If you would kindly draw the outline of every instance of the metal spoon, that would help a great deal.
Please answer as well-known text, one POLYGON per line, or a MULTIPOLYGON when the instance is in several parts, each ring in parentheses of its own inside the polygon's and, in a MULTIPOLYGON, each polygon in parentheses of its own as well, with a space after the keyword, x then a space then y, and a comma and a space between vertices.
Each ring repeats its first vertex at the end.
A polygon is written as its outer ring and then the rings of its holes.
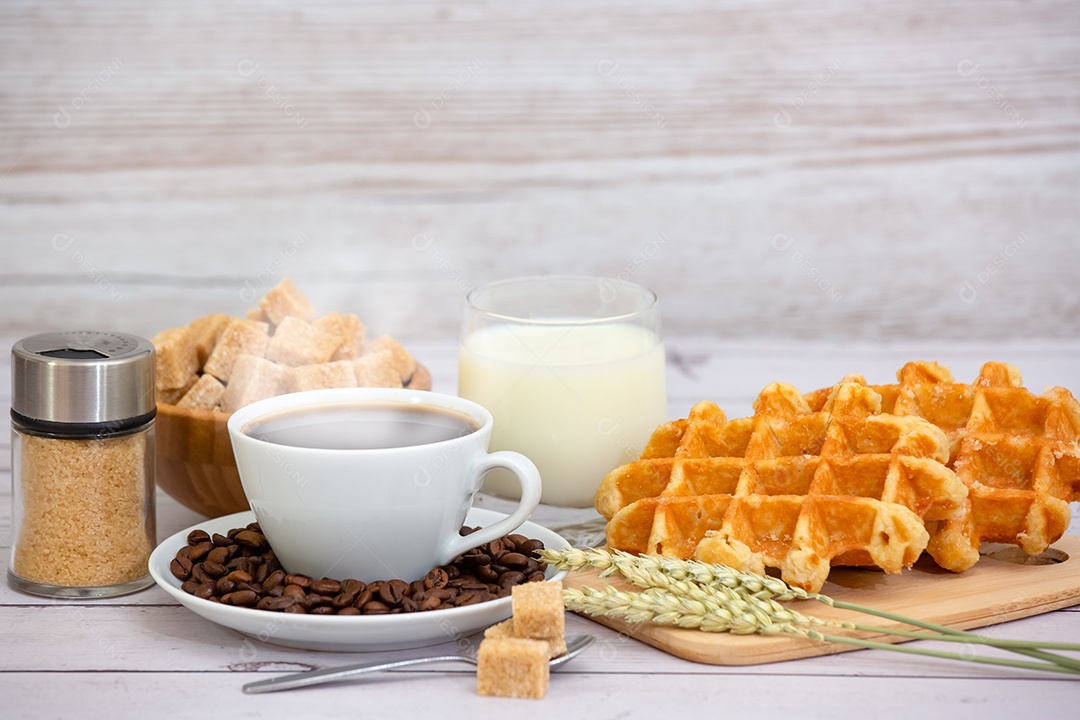
MULTIPOLYGON (((426 663, 450 661, 461 661, 476 665, 478 661, 473 657, 462 655, 443 655, 410 659, 381 663, 367 663, 320 669, 291 674, 245 684, 242 688, 244 692, 250 694, 264 693, 322 684, 365 673, 399 668, 426 663)), ((578 635, 567 639, 567 653, 551 659, 550 665, 554 667, 570 660, 585 650, 595 642, 595 637, 590 635, 578 635)))

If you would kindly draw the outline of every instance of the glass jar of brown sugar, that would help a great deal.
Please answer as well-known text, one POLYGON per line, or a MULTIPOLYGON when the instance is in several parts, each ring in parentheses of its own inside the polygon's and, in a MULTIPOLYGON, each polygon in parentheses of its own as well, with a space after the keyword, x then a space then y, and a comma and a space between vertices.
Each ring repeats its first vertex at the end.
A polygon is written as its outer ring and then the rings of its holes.
POLYGON ((46 333, 22 339, 12 347, 12 543, 8 575, 11 586, 32 594, 56 597, 104 597, 130 593, 151 585, 147 562, 155 542, 154 468, 154 347, 148 340, 124 333, 74 331, 46 333))

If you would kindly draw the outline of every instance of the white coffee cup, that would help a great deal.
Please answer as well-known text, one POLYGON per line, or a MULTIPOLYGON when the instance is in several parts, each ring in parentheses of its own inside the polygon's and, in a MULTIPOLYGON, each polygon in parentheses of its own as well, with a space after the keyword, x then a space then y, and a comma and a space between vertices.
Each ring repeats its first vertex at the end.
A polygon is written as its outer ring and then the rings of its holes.
POLYGON ((243 488, 259 524, 285 570, 314 577, 353 578, 368 582, 380 579, 415 580, 467 550, 513 532, 533 513, 539 501, 542 480, 531 460, 515 452, 487 452, 492 426, 492 414, 476 403, 450 395, 402 389, 346 388, 307 391, 279 396, 252 403, 233 413, 227 424, 243 488), (506 467, 521 481, 521 502, 510 516, 464 537, 458 533, 487 470, 506 467))

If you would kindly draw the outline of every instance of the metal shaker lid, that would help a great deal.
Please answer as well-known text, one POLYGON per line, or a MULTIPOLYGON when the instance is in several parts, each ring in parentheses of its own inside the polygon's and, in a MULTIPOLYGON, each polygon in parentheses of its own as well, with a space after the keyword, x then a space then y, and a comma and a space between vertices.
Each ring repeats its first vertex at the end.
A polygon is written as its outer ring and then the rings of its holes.
POLYGON ((151 341, 137 336, 119 332, 68 331, 38 334, 16 342, 12 348, 12 410, 24 417, 40 421, 62 423, 101 423, 128 419, 144 415, 156 409, 154 390, 155 352, 151 341))

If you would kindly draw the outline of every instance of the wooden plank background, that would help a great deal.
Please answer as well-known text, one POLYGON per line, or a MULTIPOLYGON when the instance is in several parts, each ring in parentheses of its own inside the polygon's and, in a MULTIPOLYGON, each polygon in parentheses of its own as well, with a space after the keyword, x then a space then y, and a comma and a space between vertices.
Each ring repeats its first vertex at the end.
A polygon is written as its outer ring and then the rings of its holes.
POLYGON ((18 335, 53 327, 95 326, 150 334, 210 311, 243 312, 257 295, 288 274, 324 309, 355 310, 375 330, 414 340, 454 339, 464 292, 478 283, 518 274, 570 272, 628 276, 660 292, 668 334, 714 337, 897 341, 1080 337, 1077 222, 1080 175, 1080 5, 1074 2, 679 2, 392 3, 36 2, 13 0, 0 5, 0 304, 5 332, 18 335))

